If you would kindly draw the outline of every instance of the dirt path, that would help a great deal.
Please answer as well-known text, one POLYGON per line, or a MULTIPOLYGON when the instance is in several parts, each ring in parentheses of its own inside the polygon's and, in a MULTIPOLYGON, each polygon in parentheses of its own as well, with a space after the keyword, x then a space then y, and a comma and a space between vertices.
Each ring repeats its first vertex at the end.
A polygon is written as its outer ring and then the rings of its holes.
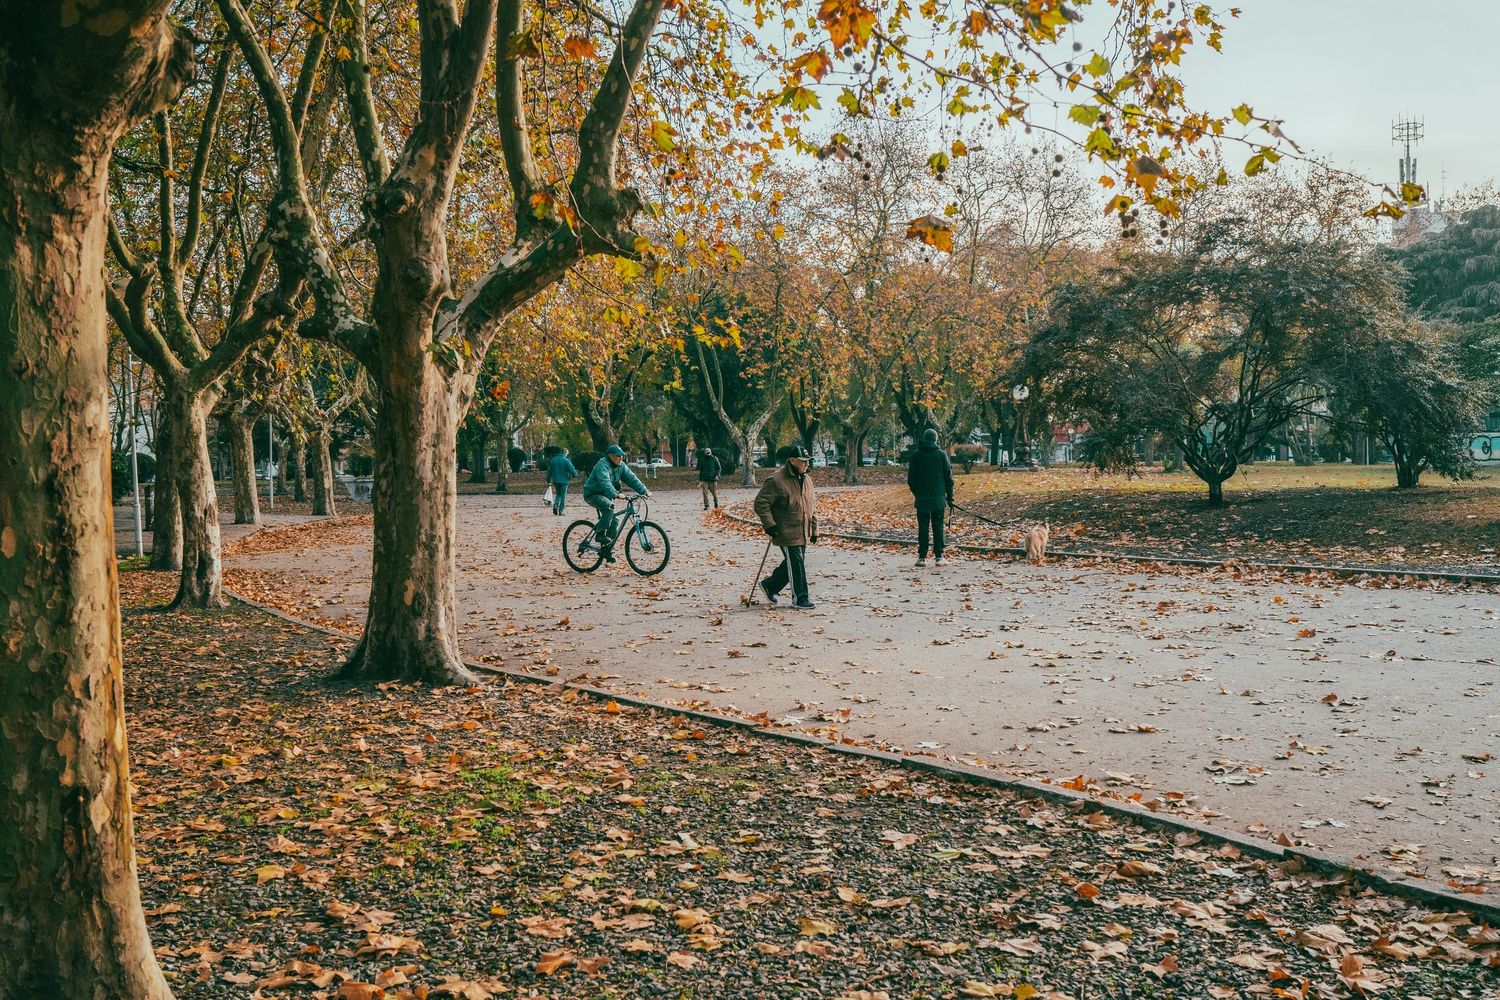
MULTIPOLYGON (((566 569, 557 544, 568 518, 553 518, 534 497, 461 497, 459 600, 466 656, 574 677, 659 699, 693 700, 854 737, 983 762, 1008 772, 1065 779, 1084 774, 1105 788, 1150 799, 1181 792, 1227 827, 1288 837, 1444 881, 1500 881, 1500 768, 1487 757, 1500 754, 1500 601, 1494 593, 1236 582, 1200 574, 1158 575, 1126 569, 958 560, 940 570, 914 570, 910 553, 820 546, 809 558, 817 611, 739 607, 762 543, 703 520, 694 495, 664 494, 651 512, 672 534, 673 562, 664 576, 642 581, 621 564, 584 578, 566 569)), ((229 564, 304 610, 358 627, 368 583, 368 527, 334 530, 325 548, 241 554, 229 564)))

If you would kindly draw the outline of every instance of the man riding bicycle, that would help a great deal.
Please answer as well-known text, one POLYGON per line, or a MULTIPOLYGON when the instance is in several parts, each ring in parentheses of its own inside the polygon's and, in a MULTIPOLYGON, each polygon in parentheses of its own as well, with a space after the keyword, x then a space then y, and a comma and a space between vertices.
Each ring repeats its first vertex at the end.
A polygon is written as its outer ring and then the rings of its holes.
POLYGON ((614 510, 614 502, 619 495, 621 482, 643 496, 651 496, 650 491, 625 464, 625 452, 617 445, 611 445, 593 468, 584 485, 583 492, 584 500, 596 509, 600 515, 594 531, 601 544, 601 552, 606 562, 615 563, 611 548, 615 541, 617 519, 614 510))

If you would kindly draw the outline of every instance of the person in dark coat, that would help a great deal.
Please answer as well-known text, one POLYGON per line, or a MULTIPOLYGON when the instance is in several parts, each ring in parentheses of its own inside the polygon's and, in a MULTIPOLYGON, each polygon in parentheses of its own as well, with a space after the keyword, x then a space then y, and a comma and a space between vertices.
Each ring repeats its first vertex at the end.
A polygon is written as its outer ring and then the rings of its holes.
POLYGON ((579 474, 570 459, 566 448, 559 448, 548 464, 547 473, 547 481, 553 491, 553 515, 561 516, 564 512, 569 484, 572 479, 579 474))
POLYGON ((709 509, 710 495, 714 509, 719 507, 716 485, 722 471, 721 461, 713 454, 712 449, 704 447, 701 452, 698 463, 698 479, 702 496, 704 510, 709 509))
POLYGON ((812 478, 807 474, 811 456, 799 445, 789 447, 785 464, 764 482, 754 501, 754 511, 767 535, 782 550, 783 560, 771 574, 758 584, 772 605, 778 602, 777 594, 791 582, 794 608, 812 609, 805 563, 806 546, 817 542, 816 501, 812 478))
POLYGON ((921 567, 926 565, 930 537, 935 566, 942 566, 945 545, 944 528, 945 509, 953 504, 954 482, 951 463, 946 453, 938 446, 937 430, 927 427, 909 463, 907 482, 913 495, 918 525, 918 556, 916 566, 921 567))

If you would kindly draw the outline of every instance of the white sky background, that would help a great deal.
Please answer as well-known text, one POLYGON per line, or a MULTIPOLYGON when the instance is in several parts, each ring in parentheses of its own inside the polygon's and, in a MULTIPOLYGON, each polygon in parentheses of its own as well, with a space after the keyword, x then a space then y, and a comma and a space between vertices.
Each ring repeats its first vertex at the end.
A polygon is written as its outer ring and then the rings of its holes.
MULTIPOLYGON (((1440 172, 1447 170, 1446 192, 1500 176, 1500 11, 1500 0, 1217 0, 1216 8, 1240 7, 1240 17, 1226 20, 1223 55, 1201 46, 1183 61, 1189 104, 1221 114, 1244 101, 1259 115, 1285 120, 1284 131, 1308 151, 1370 179, 1396 186, 1400 153, 1390 140, 1391 120, 1408 116, 1425 120, 1426 136, 1415 152, 1419 179, 1436 198, 1445 185, 1440 172)), ((1245 161, 1233 145, 1226 145, 1226 162, 1232 166, 1245 161)))

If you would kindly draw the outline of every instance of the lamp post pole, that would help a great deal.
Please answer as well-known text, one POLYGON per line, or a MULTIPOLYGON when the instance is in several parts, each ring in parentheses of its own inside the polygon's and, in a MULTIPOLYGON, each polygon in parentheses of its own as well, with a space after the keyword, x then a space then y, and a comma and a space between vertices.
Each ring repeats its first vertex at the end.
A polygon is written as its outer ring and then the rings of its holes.
POLYGON ((1025 402, 1029 396, 1029 387, 1024 384, 1016 384, 1012 390, 1012 396, 1015 403, 1017 415, 1016 440, 1016 453, 1012 464, 1016 467, 1031 469, 1036 467, 1031 456, 1025 420, 1025 402))
POLYGON ((126 355, 126 386, 127 398, 134 400, 129 409, 132 488, 135 551, 138 558, 144 555, 143 542, 143 530, 138 467, 137 430, 140 403, 139 386, 134 378, 132 358, 126 355))
POLYGON ((274 490, 275 480, 274 457, 274 415, 268 412, 268 452, 267 469, 268 491, 268 511, 274 510, 274 490))

